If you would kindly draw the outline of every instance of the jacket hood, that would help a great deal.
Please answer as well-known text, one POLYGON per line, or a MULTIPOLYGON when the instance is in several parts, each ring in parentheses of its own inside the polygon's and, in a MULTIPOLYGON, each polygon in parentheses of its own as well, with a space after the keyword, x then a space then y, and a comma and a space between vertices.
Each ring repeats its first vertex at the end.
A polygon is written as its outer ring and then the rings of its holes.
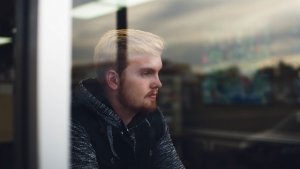
POLYGON ((80 103, 78 104, 83 104, 91 110, 91 112, 96 114, 106 122, 111 125, 117 127, 121 127, 123 123, 122 124, 122 120, 119 117, 114 111, 106 98, 103 91, 103 88, 99 82, 95 79, 87 79, 79 82, 78 88, 75 91, 75 95, 76 101, 80 103))

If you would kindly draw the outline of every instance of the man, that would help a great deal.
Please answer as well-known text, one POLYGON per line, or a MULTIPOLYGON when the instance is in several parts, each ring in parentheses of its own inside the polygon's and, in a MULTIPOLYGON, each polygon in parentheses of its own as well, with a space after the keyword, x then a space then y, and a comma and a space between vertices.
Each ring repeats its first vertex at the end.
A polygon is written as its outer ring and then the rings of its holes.
POLYGON ((86 168, 91 169, 95 168, 106 169, 183 169, 184 167, 179 158, 172 143, 167 126, 162 114, 156 104, 158 89, 163 86, 159 78, 159 72, 162 67, 161 55, 163 48, 163 42, 160 37, 151 33, 138 30, 126 29, 121 30, 113 30, 106 33, 100 40, 95 49, 95 53, 94 57, 96 64, 97 74, 97 78, 93 79, 87 79, 80 82, 74 93, 72 107, 72 168, 86 168))

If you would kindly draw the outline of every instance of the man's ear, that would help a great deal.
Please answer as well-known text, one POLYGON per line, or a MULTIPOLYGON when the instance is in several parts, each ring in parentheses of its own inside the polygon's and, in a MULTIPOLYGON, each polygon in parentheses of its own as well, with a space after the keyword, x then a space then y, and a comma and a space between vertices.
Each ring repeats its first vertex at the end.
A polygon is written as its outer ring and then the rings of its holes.
POLYGON ((112 70, 108 70, 106 73, 106 80, 108 87, 114 90, 117 90, 119 86, 119 76, 117 72, 115 70, 111 69, 112 70))

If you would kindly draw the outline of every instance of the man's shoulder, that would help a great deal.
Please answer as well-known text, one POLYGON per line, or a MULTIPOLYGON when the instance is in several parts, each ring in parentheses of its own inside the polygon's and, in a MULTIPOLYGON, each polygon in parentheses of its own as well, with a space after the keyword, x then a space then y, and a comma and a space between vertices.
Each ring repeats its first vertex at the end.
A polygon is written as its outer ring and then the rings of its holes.
POLYGON ((101 122, 100 118, 95 113, 91 112, 91 111, 88 107, 81 103, 75 101, 72 103, 71 110, 71 119, 73 123, 74 121, 82 126, 87 129, 90 128, 99 127, 100 125, 99 123, 101 122))
POLYGON ((72 100, 71 109, 71 117, 72 119, 80 121, 80 119, 82 119, 84 117, 88 116, 88 113, 86 112, 90 111, 86 108, 87 107, 77 101, 78 100, 74 99, 72 100))

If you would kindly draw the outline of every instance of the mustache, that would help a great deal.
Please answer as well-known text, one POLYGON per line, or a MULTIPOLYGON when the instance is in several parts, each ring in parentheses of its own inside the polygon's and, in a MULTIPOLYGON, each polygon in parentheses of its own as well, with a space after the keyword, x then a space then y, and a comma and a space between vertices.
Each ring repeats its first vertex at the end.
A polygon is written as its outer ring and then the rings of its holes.
POLYGON ((154 89, 156 90, 152 90, 146 94, 146 97, 156 95, 154 96, 158 96, 158 89, 154 89))

